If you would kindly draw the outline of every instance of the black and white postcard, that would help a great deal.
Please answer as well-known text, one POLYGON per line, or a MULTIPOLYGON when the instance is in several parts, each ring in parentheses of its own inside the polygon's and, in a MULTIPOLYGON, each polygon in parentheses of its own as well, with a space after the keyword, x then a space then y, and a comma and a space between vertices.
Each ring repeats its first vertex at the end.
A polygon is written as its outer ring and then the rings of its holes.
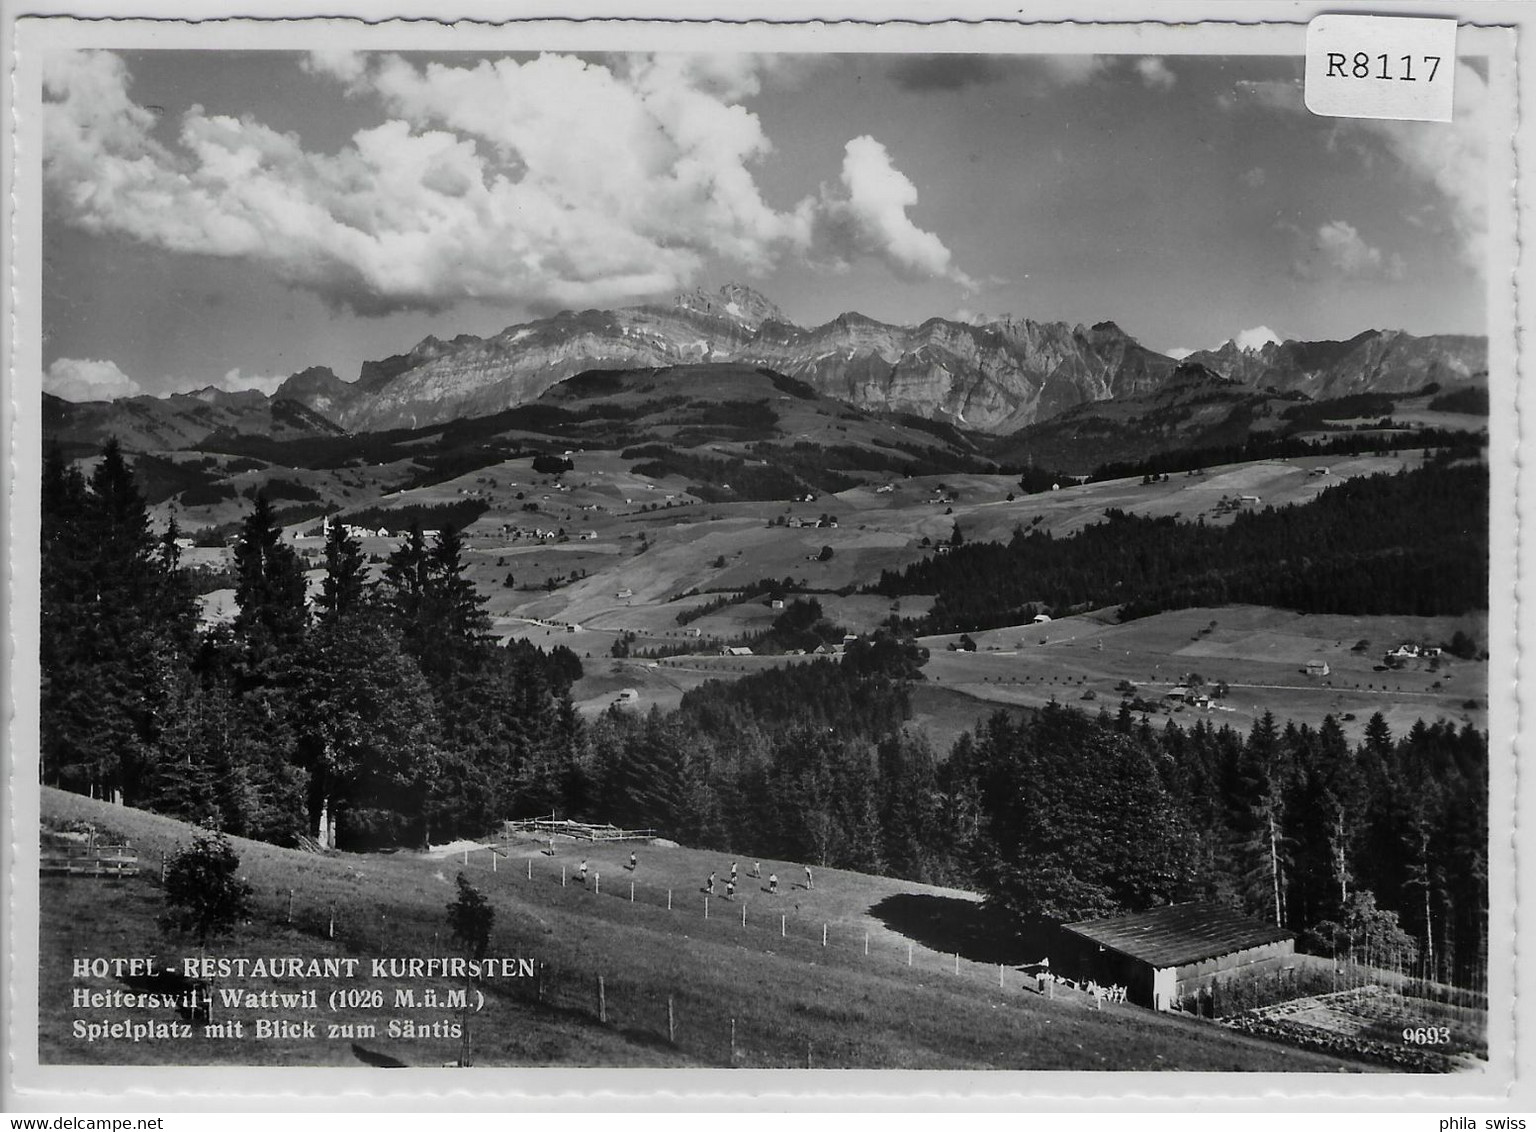
POLYGON ((1501 1098, 1516 1084, 1519 814, 1516 585, 1520 343, 1518 99, 1533 77, 1495 13, 1312 29, 1309 12, 1245 4, 1246 24, 1166 4, 1157 22, 783 23, 90 20, 12 13, 8 207, 9 633, 7 1048, 19 1107, 132 1093, 254 1105, 265 1095, 402 1097, 839 1091, 1016 1097, 1501 1098))

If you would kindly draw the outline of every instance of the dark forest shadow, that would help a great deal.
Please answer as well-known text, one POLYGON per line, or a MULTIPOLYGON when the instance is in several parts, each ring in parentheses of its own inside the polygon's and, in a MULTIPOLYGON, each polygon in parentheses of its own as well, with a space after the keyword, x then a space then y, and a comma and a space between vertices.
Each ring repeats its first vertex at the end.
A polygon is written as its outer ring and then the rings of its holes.
POLYGON ((1040 960, 1047 952, 1048 944, 1044 929, 1024 930, 1017 922, 974 901, 928 894, 903 893, 886 897, 871 907, 870 913, 888 928, 925 947, 948 954, 960 953, 961 957, 972 961, 1015 966, 1040 960))

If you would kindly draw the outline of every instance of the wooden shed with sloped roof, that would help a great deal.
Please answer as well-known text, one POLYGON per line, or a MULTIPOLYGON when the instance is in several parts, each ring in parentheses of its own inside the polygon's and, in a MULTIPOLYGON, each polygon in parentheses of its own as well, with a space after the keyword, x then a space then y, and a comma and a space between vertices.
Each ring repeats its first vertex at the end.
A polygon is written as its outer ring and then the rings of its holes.
POLYGON ((1067 977, 1126 987, 1129 1001, 1166 1011, 1181 1001, 1207 993, 1215 983, 1265 974, 1293 965, 1295 933, 1214 902, 1190 902, 1144 912, 1060 925, 1052 958, 1052 970, 1067 977))

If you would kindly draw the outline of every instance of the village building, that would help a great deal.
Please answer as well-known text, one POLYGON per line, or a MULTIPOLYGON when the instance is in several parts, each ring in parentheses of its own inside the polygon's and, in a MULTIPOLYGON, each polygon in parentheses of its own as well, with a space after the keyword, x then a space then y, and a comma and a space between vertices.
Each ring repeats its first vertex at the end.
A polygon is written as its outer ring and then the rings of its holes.
POLYGON ((1183 1002, 1209 995, 1216 985, 1251 979, 1294 966, 1295 932, 1259 921, 1216 902, 1192 902, 1131 914, 1060 925, 1051 957, 1052 971, 1072 979, 1127 987, 1127 1000, 1157 1010, 1171 1010, 1183 1002))
POLYGON ((720 655, 725 656, 742 657, 755 655, 750 647, 742 646, 723 646, 720 655))
POLYGON ((1310 677, 1321 677, 1328 676, 1331 670, 1329 664, 1324 660, 1314 659, 1306 661, 1305 670, 1306 674, 1310 677))

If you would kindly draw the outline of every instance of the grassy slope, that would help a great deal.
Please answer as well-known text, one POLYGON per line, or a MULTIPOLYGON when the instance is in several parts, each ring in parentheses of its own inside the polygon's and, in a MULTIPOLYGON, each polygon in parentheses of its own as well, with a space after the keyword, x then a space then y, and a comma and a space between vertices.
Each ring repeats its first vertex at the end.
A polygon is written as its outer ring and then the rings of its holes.
MULTIPOLYGON (((1100 614, 1061 618, 1045 625, 1001 628, 973 634, 979 650, 973 653, 948 651, 958 633, 923 639, 933 656, 924 672, 930 682, 996 704, 1041 706, 1053 697, 1095 711, 1100 705, 1116 711, 1119 681, 1131 680, 1145 699, 1157 701, 1187 673, 1197 672, 1212 684, 1225 679, 1233 690, 1210 718, 1244 730, 1268 708, 1278 717, 1318 723, 1329 712, 1342 719, 1352 739, 1359 739, 1372 712, 1381 711, 1397 735, 1418 719, 1446 718, 1486 728, 1487 664, 1445 657, 1436 672, 1423 663, 1397 671, 1376 672, 1382 652, 1404 641, 1447 641, 1458 628, 1481 640, 1486 638, 1486 616, 1445 617, 1306 615, 1254 605, 1172 611, 1120 625, 1100 614), (1317 658, 1331 665, 1329 677, 1308 677, 1304 671, 1306 660, 1317 658), (1365 652, 1352 651, 1362 638, 1370 642, 1365 652), (1095 691, 1096 701, 1080 702, 1087 690, 1095 691)), ((1194 713, 1182 710, 1181 722, 1193 722, 1194 713)))
MULTIPOLYGON (((473 854, 467 871, 497 909, 491 954, 532 957, 544 965, 541 979, 488 988, 488 1006, 471 1024, 476 1065, 743 1065, 832 1067, 1264 1070, 1335 1071, 1354 1065, 1243 1037, 1201 1022, 1125 1007, 1095 1008, 1073 992, 1049 1001, 1021 989, 1021 976, 1005 968, 1006 989, 998 989, 996 963, 1027 960, 979 931, 975 897, 944 889, 832 870, 818 871, 815 893, 794 886, 804 874, 790 862, 762 862, 764 874, 777 869, 782 893, 773 899, 755 882, 744 882, 749 924, 740 924, 740 906, 716 898, 706 921, 699 886, 710 869, 726 876, 728 858, 684 849, 642 846, 635 903, 628 901, 627 848, 593 852, 590 866, 604 878, 602 894, 559 882, 557 861, 574 870, 581 850, 568 844, 553 861, 525 842, 491 874, 485 849, 473 854), (609 1022, 596 1021, 597 974, 605 976, 609 1022), (665 1038, 667 996, 673 999, 679 1026, 676 1046, 665 1038), (957 976, 952 948, 963 952, 957 976)), ((45 880, 42 887, 41 1058, 48 1063, 358 1064, 360 1057, 434 1066, 458 1057, 457 1040, 389 1040, 381 1027, 394 1010, 352 1011, 340 1019, 380 1023, 379 1036, 356 1040, 84 1043, 68 1036, 71 1018, 150 1021, 145 1010, 71 1010, 69 960, 79 955, 185 954, 187 942, 164 935, 154 922, 161 905, 153 864, 191 832, 172 820, 43 789, 44 824, 84 819, 135 844, 151 867, 132 881, 45 880)), ((443 951, 444 909, 462 861, 410 854, 318 856, 237 840, 244 873, 256 889, 258 912, 250 922, 209 949, 212 955, 429 955, 443 951), (334 904, 338 937, 326 939, 326 921, 334 904), (294 889, 294 924, 286 923, 288 889, 294 889)), ((246 1014, 302 1020, 316 1014, 270 1010, 246 1014)), ((450 1018, 447 1011, 404 1012, 419 1021, 450 1018)), ((90 982, 93 989, 128 989, 120 983, 90 982)))

